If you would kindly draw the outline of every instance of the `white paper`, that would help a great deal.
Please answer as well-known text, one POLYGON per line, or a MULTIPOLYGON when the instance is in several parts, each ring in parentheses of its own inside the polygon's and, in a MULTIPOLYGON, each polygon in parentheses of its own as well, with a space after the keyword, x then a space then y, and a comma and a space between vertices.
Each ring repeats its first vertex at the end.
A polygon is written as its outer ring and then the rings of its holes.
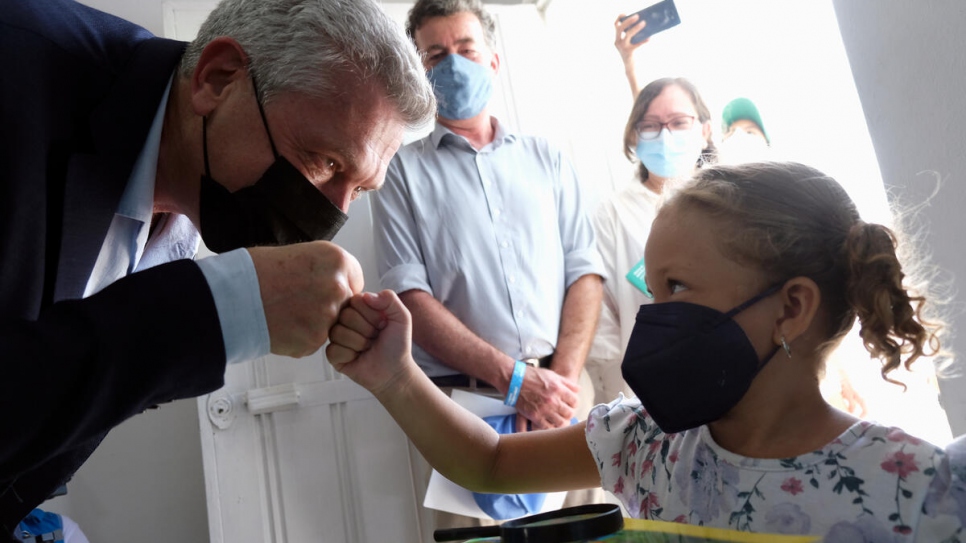
MULTIPOLYGON (((431 476, 423 504, 425 507, 455 514, 485 519, 491 519, 476 503, 471 492, 457 485, 434 470, 431 476)), ((451 396, 453 400, 480 418, 498 415, 514 414, 515 410, 511 407, 504 405, 500 400, 456 389, 452 391, 451 396)), ((566 492, 548 493, 540 513, 555 510, 562 508, 566 492)))

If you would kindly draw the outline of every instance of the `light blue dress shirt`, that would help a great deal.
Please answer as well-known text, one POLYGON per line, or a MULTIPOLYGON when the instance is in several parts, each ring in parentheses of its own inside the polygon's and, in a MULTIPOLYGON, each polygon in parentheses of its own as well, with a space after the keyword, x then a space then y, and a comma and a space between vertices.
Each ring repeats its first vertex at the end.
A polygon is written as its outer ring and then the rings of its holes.
MULTIPOLYGON (((574 169, 561 153, 542 139, 509 133, 494 118, 495 140, 477 152, 468 141, 438 124, 430 136, 401 148, 388 167, 385 186, 371 195, 376 255, 382 287, 401 293, 415 288, 432 294, 476 335, 515 359, 547 356, 555 349, 566 288, 583 275, 604 273, 602 263, 595 246, 594 235, 574 169)), ((429 376, 450 375, 455 372, 414 345, 414 358, 429 376)))
MULTIPOLYGON (((155 180, 162 127, 171 83, 169 82, 153 121, 143 148, 138 157, 86 287, 84 297, 92 295, 126 275, 174 260, 195 257, 201 237, 188 218, 181 215, 169 214, 160 218, 152 234, 150 229, 153 213, 155 180)), ((264 356, 269 352, 270 341, 256 273, 249 253, 244 248, 200 260, 198 264, 210 287, 219 316, 228 364, 264 356)))

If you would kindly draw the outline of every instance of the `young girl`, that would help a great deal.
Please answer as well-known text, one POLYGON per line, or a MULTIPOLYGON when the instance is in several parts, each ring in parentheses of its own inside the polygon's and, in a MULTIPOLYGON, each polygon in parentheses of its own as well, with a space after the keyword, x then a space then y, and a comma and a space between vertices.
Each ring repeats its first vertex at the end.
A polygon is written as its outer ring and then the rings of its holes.
POLYGON ((450 479, 475 491, 512 493, 587 488, 598 484, 617 495, 632 516, 754 532, 816 535, 828 542, 966 542, 966 483, 941 450, 900 430, 861 420, 828 406, 818 390, 824 357, 858 317, 865 346, 880 362, 883 376, 938 347, 934 330, 920 318, 924 299, 906 290, 891 231, 862 221, 842 186, 812 168, 787 162, 703 169, 659 210, 646 245, 646 280, 655 302, 641 307, 623 364, 623 374, 639 398, 596 406, 585 423, 563 429, 499 436, 479 420, 458 408, 423 375, 410 356, 410 316, 391 291, 354 297, 331 331, 327 355, 337 369, 373 392, 433 466, 450 479))

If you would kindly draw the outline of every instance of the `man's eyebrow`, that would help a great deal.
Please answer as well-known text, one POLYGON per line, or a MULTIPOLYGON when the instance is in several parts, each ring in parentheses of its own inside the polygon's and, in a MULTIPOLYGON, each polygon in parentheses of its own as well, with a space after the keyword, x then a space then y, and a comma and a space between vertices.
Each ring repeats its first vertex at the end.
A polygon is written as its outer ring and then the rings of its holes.
POLYGON ((343 163, 343 166, 354 167, 357 162, 357 153, 349 147, 342 145, 334 145, 329 147, 324 151, 318 151, 306 149, 304 151, 307 155, 316 159, 322 157, 331 157, 343 163))
MULTIPOLYGON (((475 43, 475 39, 471 37, 465 37, 458 39, 455 43, 459 45, 462 45, 475 43)), ((427 47, 425 51, 440 50, 444 50, 447 48, 440 44, 434 44, 427 47)))

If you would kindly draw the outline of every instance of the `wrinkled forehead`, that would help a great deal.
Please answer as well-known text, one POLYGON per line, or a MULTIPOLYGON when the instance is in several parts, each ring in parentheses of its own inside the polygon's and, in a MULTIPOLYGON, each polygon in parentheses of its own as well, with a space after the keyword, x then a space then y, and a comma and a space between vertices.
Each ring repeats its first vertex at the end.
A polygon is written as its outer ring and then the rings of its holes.
POLYGON ((426 52, 435 49, 443 49, 459 44, 474 44, 482 47, 487 45, 482 24, 479 19, 474 13, 466 11, 443 16, 434 16, 423 19, 420 25, 415 31, 414 40, 419 51, 426 52))

